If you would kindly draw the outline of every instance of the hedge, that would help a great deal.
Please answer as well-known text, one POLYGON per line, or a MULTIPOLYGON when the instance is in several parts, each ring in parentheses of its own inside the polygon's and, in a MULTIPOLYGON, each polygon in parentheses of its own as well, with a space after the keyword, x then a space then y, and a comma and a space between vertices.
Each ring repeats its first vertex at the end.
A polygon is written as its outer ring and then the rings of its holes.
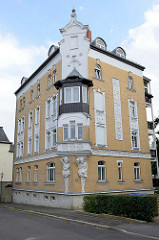
POLYGON ((148 221, 152 221, 154 216, 158 215, 157 208, 157 197, 155 196, 143 195, 89 195, 91 196, 86 196, 84 197, 83 210, 88 212, 95 213, 99 214, 98 213, 102 214, 102 213, 115 215, 127 217, 140 220, 148 221))

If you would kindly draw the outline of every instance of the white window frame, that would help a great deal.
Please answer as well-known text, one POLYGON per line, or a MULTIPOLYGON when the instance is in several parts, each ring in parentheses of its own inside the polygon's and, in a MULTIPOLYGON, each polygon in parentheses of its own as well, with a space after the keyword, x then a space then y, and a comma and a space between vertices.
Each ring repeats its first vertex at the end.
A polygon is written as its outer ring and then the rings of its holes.
POLYGON ((129 90, 133 90, 133 80, 131 76, 128 76, 128 88, 129 90))
POLYGON ((33 113, 32 110, 29 114, 29 124, 28 128, 32 129, 33 117, 33 113))
POLYGON ((139 162, 135 162, 134 165, 134 173, 135 181, 141 181, 141 176, 140 163, 139 162), (135 166, 135 164, 138 164, 138 166, 135 166), (137 177, 138 175, 139 173, 139 178, 137 177), (138 174, 137 172, 138 170, 138 174))
POLYGON ((63 90, 64 89, 60 88, 60 92, 59 105, 62 105, 63 98, 62 94, 63 90))
POLYGON ((46 131, 46 143, 47 149, 51 149, 51 132, 50 131, 46 131))
POLYGON ((53 146, 55 146, 57 141, 57 132, 55 127, 53 130, 52 137, 53 135, 53 146))
POLYGON ((27 182, 30 182, 31 180, 31 166, 28 166, 27 173, 27 182))
POLYGON ((121 182, 123 181, 123 161, 117 161, 118 167, 118 181, 121 182), (120 176, 121 174, 121 178, 120 176))
POLYGON ((29 137, 28 140, 28 155, 31 155, 32 153, 32 137, 29 137))
POLYGON ((63 140, 66 141, 69 139, 69 125, 68 124, 64 124, 63 127, 63 140), (65 133, 65 129, 67 129, 67 135, 68 137, 66 139, 65 133))
POLYGON ((130 117, 133 118, 137 118, 137 114, 136 103, 132 101, 131 100, 129 104, 130 108, 130 117))
POLYGON ((19 178, 20 176, 19 182, 22 182, 22 167, 20 167, 20 173, 19 178))
POLYGON ((57 72, 55 68, 53 71, 53 84, 56 82, 57 78, 57 72))
POLYGON ((80 86, 75 86, 73 87, 65 87, 64 90, 64 103, 68 104, 69 103, 76 103, 80 102, 80 86), (79 93, 79 97, 77 101, 74 101, 73 97, 74 89, 77 88, 78 88, 79 93), (67 89, 71 89, 71 100, 69 101, 67 101, 66 94, 66 90, 69 90, 67 89))
POLYGON ((88 88, 86 86, 82 86, 82 97, 83 103, 88 103, 88 88))
POLYGON ((77 125, 77 139, 79 140, 83 140, 83 125, 84 124, 80 123, 78 124, 77 125), (82 134, 82 138, 79 138, 79 134, 80 136, 79 131, 80 127, 81 128, 82 134))
POLYGON ((35 134, 34 142, 35 146, 34 151, 35 153, 39 153, 39 134, 35 134))
POLYGON ((139 136, 138 131, 132 130, 131 133, 131 141, 132 149, 139 149, 139 136), (135 146, 135 137, 136 139, 137 146, 135 146))
POLYGON ((106 182, 106 165, 105 161, 98 161, 98 182, 106 182), (100 174, 101 178, 99 180, 99 172, 100 170, 100 174), (104 172, 105 176, 103 176, 103 170, 104 168, 104 172), (103 163, 105 164, 99 164, 100 162, 103 163))
POLYGON ((16 182, 19 182, 19 168, 16 168, 16 182))
POLYGON ((96 46, 104 50, 106 50, 106 46, 103 40, 99 38, 97 38, 96 41, 96 46), (100 42, 99 43, 99 41, 100 41, 100 42))
POLYGON ((47 182, 55 182, 55 163, 53 162, 51 162, 47 164, 47 182), (50 180, 51 175, 50 172, 52 171, 53 180, 50 180), (49 166, 52 164, 53 164, 53 166, 49 166))
POLYGON ((48 79, 48 88, 51 87, 52 83, 52 78, 50 73, 49 72, 48 79))
POLYGON ((117 48, 116 51, 116 55, 120 57, 125 58, 125 54, 123 50, 121 48, 117 48))
POLYGON ((34 168, 34 182, 38 182, 38 165, 35 165, 34 168))

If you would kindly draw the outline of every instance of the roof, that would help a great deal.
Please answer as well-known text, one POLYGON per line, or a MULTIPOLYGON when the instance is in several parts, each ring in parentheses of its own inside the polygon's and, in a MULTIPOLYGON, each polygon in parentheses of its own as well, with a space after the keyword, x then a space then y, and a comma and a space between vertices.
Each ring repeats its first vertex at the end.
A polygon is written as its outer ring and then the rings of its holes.
POLYGON ((70 74, 69 74, 67 78, 75 78, 73 77, 83 78, 81 74, 75 69, 77 68, 74 68, 70 74))
POLYGON ((3 127, 0 127, 0 143, 9 143, 10 144, 11 143, 8 138, 3 129, 3 127))
POLYGON ((59 53, 59 48, 56 48, 58 49, 54 49, 56 50, 43 62, 29 78, 16 90, 15 95, 22 89, 23 89, 23 87, 37 75, 50 61, 59 53))
POLYGON ((145 67, 139 64, 124 58, 122 58, 114 54, 113 53, 106 50, 104 50, 100 48, 97 47, 91 43, 90 46, 90 48, 103 54, 107 55, 120 61, 130 65, 137 68, 138 69, 142 70, 143 72, 145 68, 145 67))
POLYGON ((143 76, 143 80, 149 82, 151 81, 151 79, 145 76, 143 76))

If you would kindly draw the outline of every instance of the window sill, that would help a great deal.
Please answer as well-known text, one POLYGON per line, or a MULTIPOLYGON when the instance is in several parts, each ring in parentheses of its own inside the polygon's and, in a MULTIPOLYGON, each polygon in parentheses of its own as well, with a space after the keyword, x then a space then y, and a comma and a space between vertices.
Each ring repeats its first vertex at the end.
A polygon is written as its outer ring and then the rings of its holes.
POLYGON ((55 181, 53 182, 44 182, 44 184, 49 185, 55 185, 56 182, 55 181))
POLYGON ((134 180, 135 183, 143 183, 143 180, 134 180))
POLYGON ((131 91, 136 92, 136 90, 135 89, 131 89, 127 87, 127 89, 131 91))
POLYGON ((26 182, 27 185, 31 184, 29 183, 31 182, 26 182))
POLYGON ((34 185, 37 185, 39 183, 37 182, 33 182, 34 185))
POLYGON ((106 181, 97 181, 97 184, 102 184, 100 185, 104 184, 108 184, 110 182, 106 181))
POLYGON ((141 149, 139 148, 132 148, 131 150, 137 151, 141 151, 141 149))
POLYGON ((124 184, 126 182, 122 181, 118 181, 118 184, 124 184))
POLYGON ((97 147, 105 147, 103 148, 109 147, 107 145, 97 144, 94 145, 97 147))
POLYGON ((22 184, 22 182, 17 182, 16 180, 15 184, 22 184))

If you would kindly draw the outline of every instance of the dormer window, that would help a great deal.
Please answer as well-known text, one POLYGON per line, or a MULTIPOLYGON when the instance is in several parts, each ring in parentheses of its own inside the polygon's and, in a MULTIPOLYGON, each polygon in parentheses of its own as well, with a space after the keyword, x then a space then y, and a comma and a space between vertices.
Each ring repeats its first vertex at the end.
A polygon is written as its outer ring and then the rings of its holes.
POLYGON ((100 79, 101 81, 101 68, 99 64, 96 64, 95 67, 95 77, 96 79, 100 79))
POLYGON ((103 39, 99 38, 96 38, 96 42, 95 43, 97 47, 102 49, 105 50, 106 50, 106 45, 103 39))
POLYGON ((120 47, 116 48, 116 55, 122 58, 126 58, 126 55, 124 50, 120 47))

